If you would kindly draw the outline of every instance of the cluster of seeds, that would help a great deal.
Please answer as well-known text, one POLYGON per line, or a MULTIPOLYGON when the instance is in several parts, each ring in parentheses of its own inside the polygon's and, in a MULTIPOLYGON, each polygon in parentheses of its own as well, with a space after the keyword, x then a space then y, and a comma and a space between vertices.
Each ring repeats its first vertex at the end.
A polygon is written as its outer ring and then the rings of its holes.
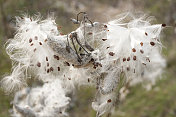
MULTIPOLYGON (((19 64, 18 66, 13 66, 13 71, 12 75, 7 77, 7 85, 9 81, 17 80, 11 87, 19 86, 19 83, 25 79, 25 75, 19 75, 19 71, 25 69, 24 72, 30 67, 36 76, 44 83, 43 87, 39 88, 39 92, 34 93, 39 93, 42 89, 41 97, 46 99, 50 98, 53 100, 44 100, 50 105, 44 105, 43 108, 47 106, 49 107, 50 113, 47 109, 39 110, 47 114, 60 115, 64 114, 69 99, 65 96, 74 90, 75 85, 93 84, 96 85, 97 93, 96 101, 92 103, 92 107, 97 111, 97 117, 101 116, 106 112, 110 112, 113 106, 116 101, 117 95, 116 89, 121 79, 122 71, 125 75, 125 81, 130 82, 139 78, 142 83, 144 78, 152 82, 162 69, 164 61, 158 50, 159 40, 159 35, 161 28, 167 26, 164 24, 155 26, 155 28, 149 25, 148 21, 139 22, 143 19, 137 20, 133 19, 134 21, 127 23, 118 24, 119 20, 106 23, 107 24, 95 23, 90 26, 87 22, 81 23, 81 26, 75 31, 69 34, 70 39, 68 42, 68 36, 56 32, 62 27, 57 27, 54 21, 49 20, 33 22, 31 18, 26 18, 29 20, 22 22, 24 23, 19 22, 19 31, 16 37, 14 39, 17 41, 12 41, 9 45, 9 51, 11 58, 19 64), (14 51, 19 55, 22 53, 25 57, 14 56, 12 50, 18 49, 19 45, 21 47, 21 51, 14 51), (84 65, 77 67, 76 61, 81 64, 86 61, 84 65), (60 111, 55 112, 56 106, 60 106, 56 109, 60 111), (27 28, 26 29, 20 28, 21 25, 27 28), (73 39, 72 44, 68 43, 73 39), (62 103, 64 99, 67 103, 62 103), (58 104, 63 104, 62 107, 58 104), (83 29, 89 29, 87 31, 83 29), (30 59, 30 65, 28 64, 30 59), (20 32, 25 32, 24 34, 20 32), (31 37, 27 39, 26 37, 31 37), (63 52, 58 53, 63 50, 63 52)), ((27 102, 23 103, 21 100, 23 106, 25 104, 33 109, 37 103, 32 104, 34 107, 30 106, 27 102)), ((19 110, 18 105, 15 109, 19 110)), ((38 111, 33 112, 38 114, 38 111)), ((25 110, 26 108, 20 107, 25 110)))

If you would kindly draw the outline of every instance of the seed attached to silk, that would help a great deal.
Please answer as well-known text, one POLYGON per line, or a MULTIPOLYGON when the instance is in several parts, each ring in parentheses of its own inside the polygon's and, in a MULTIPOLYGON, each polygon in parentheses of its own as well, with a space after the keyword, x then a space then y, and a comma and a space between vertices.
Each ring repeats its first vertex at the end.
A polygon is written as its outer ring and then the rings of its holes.
POLYGON ((143 42, 141 42, 140 45, 143 46, 143 42))
POLYGON ((47 67, 49 67, 49 63, 47 63, 47 67))
POLYGON ((71 80, 71 78, 68 78, 68 80, 71 80))
POLYGON ((136 52, 136 49, 134 48, 131 50, 134 52, 136 52))
POLYGON ((43 45, 41 44, 43 43, 39 42, 40 45, 43 45))
POLYGON ((166 27, 166 24, 162 24, 162 27, 166 27))
POLYGON ((32 41, 31 37, 29 40, 29 43, 33 42, 32 41))
POLYGON ((55 55, 54 54, 54 58, 57 60, 59 60, 59 56, 55 55))
POLYGON ((44 42, 47 42, 47 39, 45 39, 44 42))
POLYGON ((148 35, 145 31, 145 35, 148 36, 148 35))
POLYGON ((47 69, 47 73, 49 73, 50 69, 47 69))
POLYGON ((104 28, 107 28, 107 25, 104 25, 104 28))
POLYGON ((141 64, 145 65, 147 64, 143 63, 141 64))
POLYGON ((46 57, 46 61, 48 61, 48 57, 46 57))
POLYGON ((36 51, 36 47, 33 51, 35 52, 36 51))
POLYGON ((139 51, 143 54, 145 52, 142 50, 139 51))
POLYGON ((130 57, 129 58, 128 56, 127 61, 130 61, 130 57))
POLYGON ((106 41, 108 39, 103 39, 101 40, 106 41))
POLYGON ((102 67, 102 64, 100 63, 97 64, 101 67, 102 67))
POLYGON ((68 66, 70 66, 70 63, 69 63, 65 61, 64 64, 68 66))
POLYGON ((50 67, 50 71, 54 71, 53 67, 50 67))
POLYGON ((58 71, 60 71, 60 67, 56 67, 58 68, 58 71))
POLYGON ((146 58, 146 61, 150 62, 150 59, 148 58, 146 58))
POLYGON ((114 56, 116 54, 112 52, 109 52, 110 57, 111 56, 114 56))
POLYGON ((155 44, 154 42, 150 42, 150 43, 153 47, 155 44))
POLYGON ((38 38, 39 37, 35 36, 35 40, 38 40, 38 38))
POLYGON ((41 63, 39 61, 37 64, 38 67, 41 67, 41 63))
POLYGON ((129 69, 131 68, 127 67, 127 71, 131 70, 129 69))
POLYGON ((133 60, 136 60, 136 56, 133 56, 133 60))
POLYGON ((110 99, 106 101, 108 102, 109 103, 113 100, 110 99))
POLYGON ((92 35, 94 33, 90 32, 89 31, 88 35, 92 35))
POLYGON ((126 58, 123 58, 123 62, 127 61, 126 60, 126 58))

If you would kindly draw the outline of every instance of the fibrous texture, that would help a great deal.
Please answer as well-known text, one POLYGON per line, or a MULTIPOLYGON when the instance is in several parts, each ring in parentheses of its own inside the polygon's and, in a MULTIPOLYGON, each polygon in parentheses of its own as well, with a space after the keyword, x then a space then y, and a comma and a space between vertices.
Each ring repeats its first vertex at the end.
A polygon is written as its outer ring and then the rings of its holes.
POLYGON ((38 117, 49 116, 56 117, 67 116, 65 110, 69 107, 70 98, 66 96, 74 91, 75 91, 75 86, 88 85, 96 86, 97 92, 96 97, 92 104, 93 109, 97 111, 97 116, 100 116, 111 111, 117 101, 119 94, 124 98, 123 91, 126 89, 118 86, 123 82, 123 87, 125 84, 132 85, 141 82, 146 82, 150 84, 154 84, 157 78, 162 72, 165 65, 165 60, 160 54, 162 47, 160 40, 160 33, 162 29, 162 24, 158 24, 154 25, 150 24, 150 18, 143 17, 135 18, 132 14, 127 13, 116 19, 105 23, 94 22, 88 23, 88 19, 86 15, 81 23, 75 20, 76 23, 80 23, 80 26, 74 31, 66 35, 61 35, 58 30, 54 19, 49 17, 45 20, 41 20, 40 18, 22 17, 24 18, 17 17, 16 24, 17 31, 15 36, 7 42, 6 48, 9 56, 13 63, 12 71, 11 75, 4 77, 1 82, 1 86, 8 92, 20 90, 15 95, 13 103, 14 107, 13 108, 12 116, 29 116, 38 117), (42 82, 42 86, 36 86, 29 88, 23 88, 27 86, 27 79, 33 78, 42 82))

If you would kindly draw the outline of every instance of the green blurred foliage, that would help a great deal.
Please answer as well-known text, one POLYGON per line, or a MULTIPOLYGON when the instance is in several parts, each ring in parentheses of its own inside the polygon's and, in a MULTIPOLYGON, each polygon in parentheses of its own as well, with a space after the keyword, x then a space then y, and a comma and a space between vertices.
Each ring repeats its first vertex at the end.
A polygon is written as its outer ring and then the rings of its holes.
MULTIPOLYGON (((44 19, 49 14, 54 13, 56 17, 56 23, 63 28, 60 31, 66 34, 77 27, 70 22, 70 18, 75 17, 76 12, 80 12, 77 5, 81 5, 83 4, 87 11, 95 18, 99 16, 93 16, 95 10, 96 12, 96 7, 94 8, 90 5, 93 5, 99 7, 100 5, 102 10, 108 7, 112 7, 117 9, 129 4, 134 6, 135 11, 143 11, 147 13, 156 17, 156 23, 166 23, 169 27, 165 28, 163 32, 161 37, 164 44, 163 52, 164 56, 167 60, 167 66, 164 74, 161 80, 158 81, 151 91, 147 91, 140 85, 135 86, 130 88, 130 92, 125 101, 121 102, 116 110, 112 116, 113 117, 176 117, 176 99, 175 101, 176 93, 176 54, 176 39, 175 41, 176 35, 174 32, 174 26, 176 22, 176 0, 92 0, 88 1, 84 0, 0 0, 0 76, 2 77, 5 75, 10 73, 11 66, 11 62, 8 56, 5 51, 5 47, 4 45, 8 38, 12 38, 15 33, 12 27, 13 25, 14 17, 26 13, 30 15, 34 15, 39 12, 44 19), (75 11, 68 7, 73 3, 77 3, 75 7, 77 11, 75 11), (61 3, 56 3, 59 1, 61 3)), ((80 87, 75 95, 77 97, 73 99, 75 102, 68 111, 70 112, 71 117, 95 117, 96 113, 91 108, 91 102, 93 99, 95 91, 92 87, 80 87)), ((11 107, 10 102, 13 99, 11 95, 5 95, 1 88, 0 93, 0 117, 8 117, 10 116, 8 111, 11 107)))

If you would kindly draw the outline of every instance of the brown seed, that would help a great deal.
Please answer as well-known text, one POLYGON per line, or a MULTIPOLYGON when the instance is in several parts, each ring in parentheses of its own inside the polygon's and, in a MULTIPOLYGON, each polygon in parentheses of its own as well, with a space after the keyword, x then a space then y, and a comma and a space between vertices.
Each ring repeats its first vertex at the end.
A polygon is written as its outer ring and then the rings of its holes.
POLYGON ((145 35, 148 36, 148 35, 145 31, 145 35))
POLYGON ((94 69, 96 69, 96 66, 93 66, 94 69))
POLYGON ((45 39, 44 42, 47 42, 47 39, 45 39))
POLYGON ((104 25, 104 28, 107 28, 107 25, 104 25))
POLYGON ((46 61, 48 61, 48 57, 46 57, 46 61))
POLYGON ((136 49, 134 48, 131 50, 134 52, 136 52, 136 49))
POLYGON ((145 52, 142 50, 139 51, 143 54, 145 52))
POLYGON ((32 38, 30 38, 29 41, 30 44, 32 42, 32 38))
POLYGON ((71 78, 68 78, 68 80, 71 80, 71 78))
POLYGON ((54 71, 53 67, 50 67, 50 71, 54 71))
POLYGON ((93 62, 95 61, 92 57, 90 61, 93 62))
POLYGON ((32 21, 32 18, 29 19, 32 21))
POLYGON ((154 42, 150 42, 150 43, 153 47, 155 44, 154 42))
POLYGON ((89 31, 88 35, 92 35, 94 33, 90 32, 89 31))
POLYGON ((109 52, 110 57, 111 56, 114 56, 116 54, 112 52, 109 52))
POLYGON ((147 59, 145 60, 150 62, 150 59, 149 58, 145 58, 147 59))
POLYGON ((98 67, 99 63, 98 62, 94 62, 93 64, 95 69, 98 67))
POLYGON ((39 37, 35 36, 35 40, 38 40, 38 38, 39 37))
POLYGON ((131 70, 129 69, 131 68, 127 67, 127 71, 131 70))
POLYGON ((108 102, 109 103, 113 100, 110 99, 106 101, 108 102))
POLYGON ((58 71, 60 71, 60 67, 56 67, 58 68, 58 71))
POLYGON ((51 72, 50 71, 50 69, 47 69, 47 73, 51 72))
POLYGON ((88 77, 88 82, 90 82, 90 79, 88 77))
POLYGON ((33 51, 35 52, 36 51, 36 47, 33 51))
POLYGON ((109 31, 108 29, 107 31, 109 31))
POLYGON ((108 39, 103 39, 101 40, 106 41, 108 39))
POLYGON ((39 42, 40 45, 43 45, 41 44, 43 43, 39 42))
POLYGON ((130 57, 129 58, 128 56, 127 61, 130 61, 130 57))
POLYGON ((102 64, 100 63, 97 64, 101 67, 102 67, 102 64))
POLYGON ((166 27, 166 24, 162 24, 162 27, 166 27))
POLYGON ((147 64, 143 63, 141 64, 145 65, 147 64))
POLYGON ((105 48, 107 49, 111 48, 109 47, 105 48))
POLYGON ((34 44, 33 43, 29 46, 33 46, 34 44))
POLYGON ((126 58, 123 58, 123 62, 126 61, 126 58))
POLYGON ((140 45, 143 46, 143 42, 141 42, 140 45))
POLYGON ((39 61, 37 64, 38 67, 41 67, 41 63, 39 61))
POLYGON ((70 66, 70 64, 69 63, 65 61, 64 64, 68 66, 70 66))
POLYGON ((136 60, 136 56, 133 56, 133 60, 136 60))
POLYGON ((47 67, 49 67, 49 63, 47 63, 47 67))
POLYGON ((54 54, 54 58, 58 60, 59 60, 59 56, 55 55, 54 54))

